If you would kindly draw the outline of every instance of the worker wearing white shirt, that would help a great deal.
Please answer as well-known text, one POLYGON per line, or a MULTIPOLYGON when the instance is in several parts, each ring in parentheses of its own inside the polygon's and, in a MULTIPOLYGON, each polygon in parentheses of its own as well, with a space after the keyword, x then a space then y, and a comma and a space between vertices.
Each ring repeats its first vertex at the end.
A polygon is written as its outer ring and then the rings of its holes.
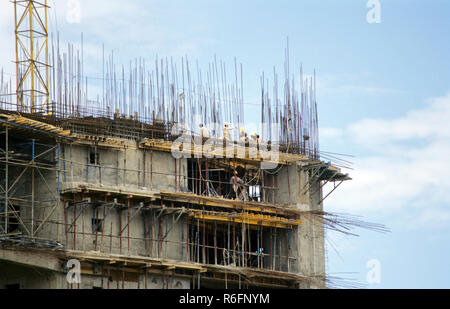
POLYGON ((240 138, 240 143, 243 145, 247 145, 249 143, 249 139, 247 133, 245 133, 243 137, 240 138))
POLYGON ((209 139, 210 137, 210 132, 208 128, 206 128, 202 123, 200 126, 200 135, 202 139, 209 139))
POLYGON ((240 130, 239 139, 241 140, 245 137, 246 133, 245 132, 245 128, 241 128, 240 130))
POLYGON ((224 140, 228 142, 232 142, 231 131, 235 129, 233 128, 231 128, 229 123, 225 123, 224 132, 224 140))

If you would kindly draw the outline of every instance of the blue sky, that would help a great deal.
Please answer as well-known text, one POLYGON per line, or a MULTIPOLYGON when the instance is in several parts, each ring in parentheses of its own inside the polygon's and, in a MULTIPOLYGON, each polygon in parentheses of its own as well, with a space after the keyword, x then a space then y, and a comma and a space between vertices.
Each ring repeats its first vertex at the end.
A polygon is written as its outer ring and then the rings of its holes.
MULTIPOLYGON (((158 1, 80 0, 81 14, 79 23, 68 23, 68 1, 49 0, 52 9, 51 28, 60 30, 62 42, 79 42, 80 32, 84 33, 88 76, 101 76, 101 47, 103 42, 107 50, 115 49, 116 63, 126 63, 137 56, 153 61, 155 55, 180 57, 187 55, 205 65, 216 54, 231 66, 235 57, 244 65, 245 101, 255 103, 259 100, 259 78, 262 71, 271 72, 274 65, 282 72, 284 49, 289 36, 292 66, 297 72, 301 62, 307 74, 317 71, 319 111, 322 150, 354 155, 355 170, 349 172, 355 180, 344 185, 326 201, 326 210, 360 215, 366 220, 386 224, 393 232, 388 234, 360 231, 361 237, 348 239, 335 234, 329 235, 340 255, 329 249, 327 265, 330 274, 355 279, 371 288, 450 288, 450 267, 447 262, 450 258, 450 180, 450 123, 450 0, 381 0, 381 24, 367 23, 367 0, 317 1, 198 0, 188 1, 158 1), (381 284, 366 284, 367 262, 374 259, 381 262, 381 284)), ((13 37, 12 4, 4 0, 0 6, 0 41, 3 47, 0 51, 1 67, 13 74, 13 37)), ((247 105, 247 115, 255 114, 253 105, 247 105)))

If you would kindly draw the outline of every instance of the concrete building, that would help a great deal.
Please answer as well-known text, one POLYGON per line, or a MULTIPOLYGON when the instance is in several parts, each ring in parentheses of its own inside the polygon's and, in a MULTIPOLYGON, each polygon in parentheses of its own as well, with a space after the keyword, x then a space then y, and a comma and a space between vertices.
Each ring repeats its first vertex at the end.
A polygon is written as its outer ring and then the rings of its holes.
POLYGON ((269 150, 256 152, 257 156, 250 156, 251 146, 234 144, 227 156, 219 140, 212 148, 172 146, 176 137, 164 130, 164 125, 157 122, 144 125, 128 119, 115 119, 111 123, 120 124, 122 129, 109 128, 107 133, 87 134, 81 118, 79 128, 33 115, 18 115, 4 111, 0 116, 2 126, 0 179, 2 190, 0 198, 0 288, 47 288, 116 289, 129 288, 152 289, 243 288, 263 287, 272 288, 326 288, 326 280, 322 188, 325 182, 341 183, 349 179, 339 169, 319 160, 281 150, 273 160, 269 150), (81 282, 68 280, 74 261, 80 262, 81 282), (270 169, 261 168, 267 161, 275 165, 270 169), (173 152, 174 147, 184 156, 177 159, 173 152), (232 182, 235 175, 242 183, 232 182))
POLYGON ((103 56, 102 77, 89 78, 95 89, 96 100, 92 100, 84 65, 83 42, 79 51, 70 42, 64 52, 58 40, 49 39, 47 1, 14 1, 16 52, 16 81, 8 80, 0 73, 0 288, 101 289, 296 288, 326 288, 329 283, 325 262, 325 228, 339 229, 350 221, 339 222, 324 211, 323 201, 349 178, 339 167, 348 167, 348 162, 320 152, 315 76, 304 75, 302 66, 298 77, 290 72, 289 43, 285 51, 284 81, 274 68, 271 86, 266 75, 261 75, 261 100, 251 112, 252 119, 261 114, 260 127, 246 133, 243 68, 235 60, 231 74, 224 61, 216 59, 203 71, 188 59, 156 58, 151 68, 143 58, 132 60, 127 73, 114 63, 114 53, 103 56), (324 185, 334 183, 331 193, 323 194, 324 185), (338 161, 334 166, 323 159, 338 161))

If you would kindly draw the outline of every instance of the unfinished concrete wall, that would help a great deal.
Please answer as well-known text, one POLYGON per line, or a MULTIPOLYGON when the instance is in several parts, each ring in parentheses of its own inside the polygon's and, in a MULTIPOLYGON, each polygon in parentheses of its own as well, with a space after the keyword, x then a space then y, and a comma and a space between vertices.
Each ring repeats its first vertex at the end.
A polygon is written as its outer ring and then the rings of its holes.
POLYGON ((186 225, 186 218, 181 216, 179 220, 180 221, 176 222, 178 215, 168 215, 164 217, 163 222, 164 226, 162 231, 163 237, 166 236, 165 241, 163 245, 162 256, 165 259, 181 261, 187 261, 187 243, 188 233, 186 225))
POLYGON ((275 192, 275 204, 283 204, 287 205, 296 206, 301 209, 306 211, 309 204, 309 195, 310 191, 305 187, 309 179, 309 173, 303 169, 300 164, 294 164, 281 167, 281 168, 276 176, 276 185, 278 189, 275 192))
MULTIPOLYGON (((147 210, 139 212, 136 216, 132 217, 137 211, 134 207, 130 209, 130 223, 128 226, 128 209, 121 210, 117 207, 112 210, 103 222, 104 231, 95 232, 92 222, 95 209, 90 206, 82 206, 87 208, 77 220, 77 224, 68 232, 67 249, 86 251, 99 251, 105 253, 136 256, 142 256, 181 261, 187 261, 186 243, 187 239, 186 217, 177 214, 164 214, 160 216, 156 211, 151 213, 147 210), (147 228, 147 234, 145 234, 145 228, 147 228)), ((73 206, 67 216, 69 222, 73 222, 73 218, 79 213, 73 213, 73 206)), ((97 218, 103 219, 103 206, 97 208, 98 213, 97 218)))
POLYGON ((66 280, 59 273, 34 267, 26 267, 7 262, 0 262, 0 289, 9 289, 7 288, 16 289, 58 289, 62 287, 66 280))
MULTIPOLYGON (((290 271, 295 271, 306 276, 325 276, 325 260, 324 233, 323 224, 312 216, 303 216, 301 225, 294 229, 291 238, 292 245, 290 247, 291 255, 297 256, 296 266, 290 265, 290 271)), ((275 195, 275 203, 284 204, 294 206, 303 211, 323 211, 323 206, 320 202, 322 198, 322 191, 320 188, 320 182, 313 182, 311 186, 307 185, 310 179, 310 172, 302 167, 300 164, 293 164, 289 166, 283 167, 277 175, 277 184, 279 189, 275 195)))
MULTIPOLYGON (((325 277, 325 250, 324 227, 320 220, 317 216, 304 216, 302 225, 297 228, 297 243, 299 255, 299 270, 300 274, 320 280, 325 277)), ((322 198, 322 192, 320 189, 320 182, 312 185, 309 191, 309 206, 308 211, 319 211, 323 210, 323 205, 319 204, 322 198)), ((303 288, 312 288, 314 287, 302 282, 303 288)))
POLYGON ((64 269, 64 261, 55 256, 50 253, 41 253, 24 250, 0 250, 0 289, 10 288, 19 289, 90 289, 94 288, 113 289, 146 289, 189 289, 191 277, 167 274, 166 276, 149 271, 147 278, 143 269, 133 269, 127 270, 118 264, 108 266, 100 264, 82 264, 81 280, 80 284, 70 284, 67 279, 67 275, 64 269))
POLYGON ((86 184, 125 191, 153 191, 151 192, 166 191, 173 192, 180 191, 183 184, 187 183, 187 159, 176 160, 171 153, 146 150, 136 148, 136 142, 126 141, 124 147, 120 148, 102 148, 93 146, 65 145, 63 153, 64 157, 64 163, 63 188, 75 187, 81 184, 86 184))
POLYGON ((177 276, 168 276, 164 277, 160 275, 152 274, 147 275, 134 273, 132 276, 128 273, 122 275, 119 271, 111 273, 110 277, 105 276, 81 274, 81 284, 72 284, 67 281, 67 274, 35 267, 30 267, 3 261, 0 264, 0 289, 190 289, 190 279, 177 276))
MULTIPOLYGON (((313 264, 314 275, 319 276, 326 276, 325 251, 325 232, 323 224, 317 219, 311 222, 310 232, 312 236, 313 240, 312 245, 313 247, 314 265, 313 264)), ((311 190, 310 200, 311 210, 316 211, 323 211, 323 205, 322 201, 323 197, 323 192, 320 188, 320 181, 312 185, 311 190)))
MULTIPOLYGON (((35 229, 51 214, 50 220, 39 229, 36 237, 57 241, 66 245, 67 249, 87 251, 99 251, 108 253, 160 257, 177 260, 186 260, 186 255, 181 244, 186 240, 184 218, 173 225, 174 217, 163 215, 156 220, 156 213, 151 220, 149 214, 142 211, 135 215, 137 205, 130 201, 130 209, 125 200, 125 207, 114 207, 107 214, 107 206, 94 207, 81 201, 87 201, 88 194, 84 197, 79 194, 74 195, 78 204, 75 208, 71 199, 71 206, 64 209, 67 205, 60 201, 55 209, 59 189, 69 191, 71 187, 76 193, 79 184, 85 188, 113 188, 115 192, 122 191, 126 192, 175 191, 181 189, 186 170, 186 160, 175 160, 170 153, 157 152, 133 148, 130 142, 122 149, 106 149, 84 146, 63 145, 59 154, 61 173, 55 171, 45 170, 34 172, 34 182, 36 205, 34 213, 35 229), (103 223, 103 230, 95 231, 93 219, 101 220, 108 214, 103 223), (147 242, 144 228, 152 224, 153 235, 147 235, 147 242), (158 239, 165 237, 165 241, 159 253, 158 239), (68 228, 67 234, 64 227, 68 228)), ((32 170, 26 173, 17 186, 16 196, 31 196, 32 188, 32 170)), ((31 207, 21 209, 21 217, 31 232, 31 207)), ((17 175, 21 172, 21 167, 12 167, 10 175, 17 175)), ((53 161, 58 162, 58 158, 52 157, 53 161)), ((50 155, 56 156, 56 151, 50 155)))
MULTIPOLYGON (((172 276, 165 278, 159 275, 149 274, 146 279, 144 274, 134 274, 132 280, 128 274, 124 276, 125 280, 124 282, 120 276, 112 276, 109 278, 90 275, 82 275, 81 278, 80 289, 190 289, 190 279, 183 278, 176 276, 172 276)), ((71 288, 78 288, 78 285, 73 284, 71 288)), ((66 282, 65 284, 69 289, 70 285, 66 282)), ((61 287, 65 289, 65 286, 61 287)))

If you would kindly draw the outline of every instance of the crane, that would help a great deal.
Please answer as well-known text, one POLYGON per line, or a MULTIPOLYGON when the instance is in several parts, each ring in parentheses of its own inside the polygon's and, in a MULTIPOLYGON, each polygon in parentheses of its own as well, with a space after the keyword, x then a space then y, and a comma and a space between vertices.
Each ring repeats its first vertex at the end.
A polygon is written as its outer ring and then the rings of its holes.
POLYGON ((16 74, 17 112, 29 113, 50 114, 49 97, 49 65, 48 30, 48 9, 47 0, 36 1, 34 0, 14 0, 15 28, 16 74))

